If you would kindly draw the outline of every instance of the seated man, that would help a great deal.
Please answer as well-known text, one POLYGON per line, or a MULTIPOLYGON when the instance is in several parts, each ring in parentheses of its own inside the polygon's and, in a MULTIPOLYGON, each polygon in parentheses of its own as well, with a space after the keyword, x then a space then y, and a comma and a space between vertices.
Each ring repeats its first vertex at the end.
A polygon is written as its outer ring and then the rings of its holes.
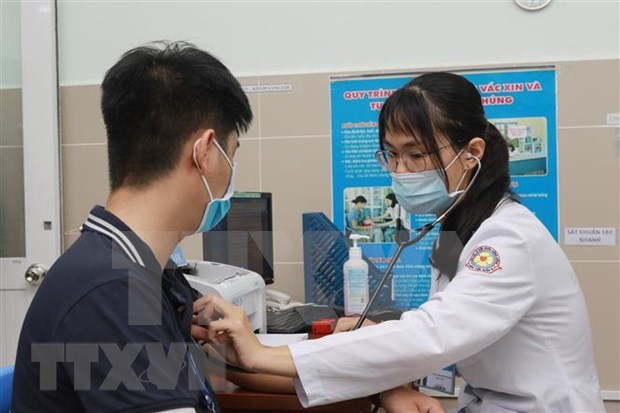
POLYGON ((191 340, 192 303, 196 298, 184 277, 168 259, 176 245, 187 235, 209 230, 225 215, 233 189, 234 159, 240 133, 246 131, 253 117, 247 98, 238 82, 224 65, 211 55, 187 43, 158 43, 128 51, 107 73, 102 84, 101 106, 107 133, 111 192, 105 207, 94 206, 83 225, 81 236, 53 265, 34 298, 23 323, 15 366, 13 412, 153 412, 173 410, 215 412, 219 410, 205 373, 204 352, 191 340))

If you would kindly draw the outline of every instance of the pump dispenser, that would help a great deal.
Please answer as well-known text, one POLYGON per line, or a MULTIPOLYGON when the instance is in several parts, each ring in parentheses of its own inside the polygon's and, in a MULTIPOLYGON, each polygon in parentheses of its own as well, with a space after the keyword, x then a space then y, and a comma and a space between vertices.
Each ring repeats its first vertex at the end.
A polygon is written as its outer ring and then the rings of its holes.
POLYGON ((369 272, 368 265, 362 258, 362 253, 361 249, 357 244, 358 240, 363 239, 370 240, 368 236, 357 234, 351 234, 349 238, 353 241, 353 245, 349 250, 349 258, 344 264, 343 270, 344 278, 344 293, 345 315, 358 315, 362 313, 369 300, 368 273, 369 272))

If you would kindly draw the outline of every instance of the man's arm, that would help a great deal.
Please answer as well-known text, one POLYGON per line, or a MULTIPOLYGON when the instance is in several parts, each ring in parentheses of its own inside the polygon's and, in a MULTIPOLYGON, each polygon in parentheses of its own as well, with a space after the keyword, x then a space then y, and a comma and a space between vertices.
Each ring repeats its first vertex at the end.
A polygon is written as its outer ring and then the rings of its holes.
POLYGON ((207 369, 215 374, 222 372, 224 373, 224 379, 244 389, 266 393, 295 394, 295 387, 292 379, 288 377, 264 374, 237 371, 226 367, 226 362, 219 353, 212 348, 205 344, 203 347, 208 356, 206 359, 207 369))

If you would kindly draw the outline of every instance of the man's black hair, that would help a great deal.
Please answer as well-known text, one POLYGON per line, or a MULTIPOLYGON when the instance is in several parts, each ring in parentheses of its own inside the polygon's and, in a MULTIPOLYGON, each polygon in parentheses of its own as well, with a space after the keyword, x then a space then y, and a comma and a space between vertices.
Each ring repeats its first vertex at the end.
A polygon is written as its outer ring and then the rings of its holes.
POLYGON ((183 147, 189 138, 202 129, 214 129, 219 143, 226 149, 226 139, 232 132, 243 133, 247 130, 252 120, 252 113, 248 100, 239 83, 226 67, 215 57, 189 43, 161 41, 132 49, 125 53, 117 63, 108 70, 102 84, 101 107, 106 128, 108 141, 109 173, 112 191, 122 186, 143 187, 164 176, 176 167, 183 147))

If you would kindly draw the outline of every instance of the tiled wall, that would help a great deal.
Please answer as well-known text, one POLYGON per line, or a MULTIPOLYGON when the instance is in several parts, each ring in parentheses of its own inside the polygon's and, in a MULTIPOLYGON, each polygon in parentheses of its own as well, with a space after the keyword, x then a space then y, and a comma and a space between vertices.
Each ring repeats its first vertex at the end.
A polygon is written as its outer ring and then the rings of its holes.
MULTIPOLYGON (((242 137, 237 160, 239 167, 236 183, 237 190, 272 192, 274 213, 275 288, 288 292, 296 299, 303 299, 303 275, 301 233, 301 213, 308 211, 322 211, 331 217, 331 183, 329 93, 329 74, 251 77, 240 79, 243 85, 292 84, 292 91, 273 93, 250 93, 249 98, 256 118, 250 132, 242 137)), ((606 113, 620 113, 619 82, 620 69, 618 60, 563 62, 558 64, 558 125, 560 228, 589 226, 620 227, 620 157, 616 128, 605 126, 606 113)), ((99 111, 99 86, 63 86, 60 93, 61 107, 65 248, 76 238, 73 232, 80 225, 93 204, 105 202, 108 193, 105 134, 99 111)), ((620 248, 616 247, 563 247, 576 270, 588 303, 593 330, 596 360, 603 389, 620 390, 620 248)), ((195 236, 184 241, 183 248, 190 258, 201 258, 201 237, 195 236)))
POLYGON ((25 255, 25 233, 23 163, 22 118, 21 107, 21 88, 5 88, 0 90, 0 257, 16 257, 25 255))
MULTIPOLYGON (((620 228, 620 146, 617 127, 606 127, 606 114, 620 112, 620 69, 618 60, 596 62, 576 62, 563 64, 558 67, 558 126, 560 229, 567 227, 607 227, 620 228)), ((603 389, 620 390, 620 248, 617 243, 615 247, 587 247, 563 246, 578 276, 588 305, 594 339, 594 351, 600 380, 603 389)), ((618 409, 618 403, 613 408, 618 409)))

